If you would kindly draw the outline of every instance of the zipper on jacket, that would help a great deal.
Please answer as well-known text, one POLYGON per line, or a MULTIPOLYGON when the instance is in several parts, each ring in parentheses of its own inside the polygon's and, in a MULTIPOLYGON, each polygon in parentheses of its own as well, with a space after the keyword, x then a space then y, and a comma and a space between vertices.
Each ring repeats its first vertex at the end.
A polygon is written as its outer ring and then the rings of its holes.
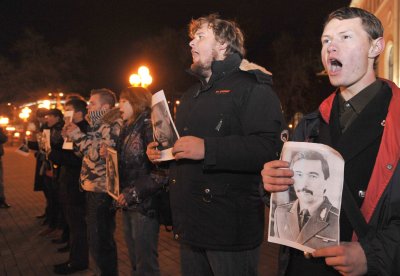
POLYGON ((215 130, 219 132, 222 126, 223 122, 223 114, 221 114, 221 118, 216 127, 215 126, 215 130))

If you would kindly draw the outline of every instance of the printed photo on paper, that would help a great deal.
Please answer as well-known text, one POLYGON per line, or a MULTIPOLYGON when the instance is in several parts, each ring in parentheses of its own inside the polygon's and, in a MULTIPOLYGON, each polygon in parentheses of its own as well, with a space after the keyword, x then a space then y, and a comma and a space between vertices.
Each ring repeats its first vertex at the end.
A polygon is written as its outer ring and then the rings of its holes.
POLYGON ((268 241, 284 245, 308 252, 312 252, 316 249, 339 244, 340 238, 339 222, 344 176, 344 161, 341 155, 335 150, 328 146, 314 143, 292 142, 285 142, 280 159, 290 163, 290 168, 294 173, 294 184, 287 190, 283 192, 272 193, 270 201, 270 213, 268 241))
POLYGON ((161 152, 161 158, 157 161, 164 161, 174 159, 172 153, 172 149, 175 143, 179 139, 179 135, 177 131, 174 123, 171 116, 165 95, 163 89, 152 96, 152 110, 151 115, 153 130, 154 140, 160 145, 157 147, 161 152))

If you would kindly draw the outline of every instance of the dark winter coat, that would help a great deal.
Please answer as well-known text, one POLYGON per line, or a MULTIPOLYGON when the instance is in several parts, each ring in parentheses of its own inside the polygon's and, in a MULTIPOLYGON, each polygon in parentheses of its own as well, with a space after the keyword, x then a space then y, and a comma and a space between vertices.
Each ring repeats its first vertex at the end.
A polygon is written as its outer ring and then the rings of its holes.
POLYGON ((150 109, 142 112, 134 122, 123 125, 117 145, 117 149, 119 162, 120 189, 124 196, 131 210, 137 210, 147 216, 154 216, 158 215, 158 192, 164 184, 154 177, 158 170, 149 160, 146 154, 146 149, 148 144, 153 141, 153 131, 150 116, 150 109))
MULTIPOLYGON (((85 201, 85 192, 81 189, 79 180, 82 164, 82 159, 83 157, 75 145, 75 150, 62 150, 62 153, 60 163, 61 168, 60 177, 60 186, 59 190, 60 200, 66 204, 80 205, 84 205, 85 201)), ((87 133, 89 125, 85 119, 76 124, 79 128, 82 133, 87 133)))
MULTIPOLYGON (((46 157, 46 156, 45 152, 40 149, 38 141, 28 141, 27 145, 29 149, 37 151, 35 152, 36 164, 35 168, 34 187, 34 191, 43 191, 43 175, 41 175, 41 169, 43 161, 45 161, 46 157)), ((48 128, 46 124, 44 124, 40 126, 39 133, 42 134, 43 130, 43 129, 48 128)))
POLYGON ((7 142, 8 140, 8 138, 6 134, 3 129, 3 128, 0 127, 0 157, 4 155, 4 151, 3 144, 7 142))
POLYGON ((252 249, 260 245, 263 240, 264 226, 264 206, 259 195, 260 173, 264 163, 277 158, 281 145, 279 134, 284 125, 279 100, 272 88, 272 77, 263 68, 241 59, 236 53, 221 61, 215 61, 212 65, 212 76, 207 84, 203 78, 183 95, 177 113, 176 125, 180 136, 194 136, 204 139, 205 147, 205 159, 199 161, 183 159, 172 164, 170 182, 171 205, 175 237, 185 243, 202 248, 231 251, 252 249))

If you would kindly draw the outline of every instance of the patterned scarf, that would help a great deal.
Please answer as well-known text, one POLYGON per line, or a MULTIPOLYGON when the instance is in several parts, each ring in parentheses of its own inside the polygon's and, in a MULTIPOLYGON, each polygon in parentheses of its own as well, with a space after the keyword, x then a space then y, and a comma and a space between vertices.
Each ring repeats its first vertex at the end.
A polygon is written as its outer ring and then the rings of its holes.
POLYGON ((103 117, 108 110, 99 110, 95 111, 90 111, 88 112, 88 116, 93 123, 95 123, 103 117))

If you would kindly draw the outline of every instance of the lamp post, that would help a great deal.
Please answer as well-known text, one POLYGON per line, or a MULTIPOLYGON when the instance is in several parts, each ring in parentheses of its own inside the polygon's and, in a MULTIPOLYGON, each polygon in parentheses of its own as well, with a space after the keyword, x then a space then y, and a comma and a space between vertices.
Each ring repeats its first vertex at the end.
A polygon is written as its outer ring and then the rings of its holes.
POLYGON ((135 73, 130 75, 129 80, 130 84, 135 87, 139 87, 140 86, 145 88, 151 84, 152 82, 152 77, 149 70, 146 66, 140 66, 137 74, 135 73))

